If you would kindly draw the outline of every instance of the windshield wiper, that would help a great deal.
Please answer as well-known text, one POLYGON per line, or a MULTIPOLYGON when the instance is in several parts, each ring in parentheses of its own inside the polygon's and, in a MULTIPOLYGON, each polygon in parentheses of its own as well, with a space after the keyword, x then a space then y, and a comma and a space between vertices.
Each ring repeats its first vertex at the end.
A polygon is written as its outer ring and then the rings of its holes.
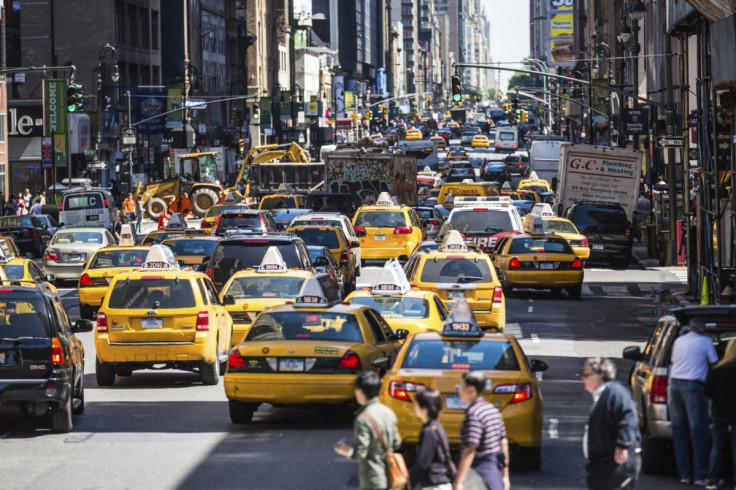
POLYGON ((460 283, 465 282, 474 282, 482 280, 484 278, 477 276, 469 276, 459 275, 456 282, 460 283))
POLYGON ((485 232, 494 232, 494 231, 498 233, 506 231, 504 229, 497 227, 487 227, 485 230, 485 232))

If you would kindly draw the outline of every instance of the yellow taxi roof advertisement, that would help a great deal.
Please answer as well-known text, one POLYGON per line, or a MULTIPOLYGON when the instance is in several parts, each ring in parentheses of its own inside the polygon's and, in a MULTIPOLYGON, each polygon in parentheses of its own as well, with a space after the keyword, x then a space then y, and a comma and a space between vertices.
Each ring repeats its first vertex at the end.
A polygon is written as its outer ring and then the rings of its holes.
POLYGON ((481 337, 485 334, 480 327, 475 317, 471 305, 465 300, 459 300, 449 312, 449 316, 443 325, 442 334, 443 337, 481 337))
POLYGON ((7 244, 4 240, 0 240, 0 263, 6 263, 13 259, 14 255, 7 244))
POLYGON ((442 252, 457 251, 466 251, 468 250, 463 238, 460 232, 456 230, 452 230, 448 232, 438 250, 442 252))
POLYGON ((153 245, 147 255, 142 268, 145 269, 164 269, 175 270, 180 269, 172 251, 169 247, 161 245, 153 245))
POLYGON ((392 198, 388 192, 383 192, 381 193, 380 193, 377 200, 375 204, 378 206, 391 206, 395 205, 395 204, 392 199, 392 198))
POLYGON ((260 272, 286 272, 288 268, 284 260, 277 247, 271 245, 267 250, 257 271, 260 272))
POLYGON ((119 246, 135 246, 135 241, 133 233, 131 224, 126 223, 121 225, 121 230, 120 235, 119 246))
POLYGON ((402 295, 407 293, 411 290, 411 286, 407 279, 404 271, 400 265, 397 259, 394 258, 386 262, 383 269, 379 274, 371 290, 371 294, 396 295, 402 295))

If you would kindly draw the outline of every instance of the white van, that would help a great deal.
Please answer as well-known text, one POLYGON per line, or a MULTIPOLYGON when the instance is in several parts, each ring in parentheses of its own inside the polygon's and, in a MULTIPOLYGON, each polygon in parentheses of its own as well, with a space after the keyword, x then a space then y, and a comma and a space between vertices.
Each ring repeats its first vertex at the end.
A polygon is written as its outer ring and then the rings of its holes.
POLYGON ((59 224, 65 228, 76 227, 99 227, 112 230, 115 202, 111 193, 106 189, 92 189, 72 190, 63 194, 59 210, 59 224))
POLYGON ((569 143, 565 141, 547 140, 535 140, 531 145, 529 153, 529 165, 527 168, 526 177, 535 171, 539 179, 547 180, 551 185, 553 180, 558 174, 558 169, 560 157, 560 146, 569 143))
POLYGON ((496 152, 507 152, 514 153, 519 147, 519 143, 518 128, 514 127, 499 127, 496 132, 495 147, 496 152))

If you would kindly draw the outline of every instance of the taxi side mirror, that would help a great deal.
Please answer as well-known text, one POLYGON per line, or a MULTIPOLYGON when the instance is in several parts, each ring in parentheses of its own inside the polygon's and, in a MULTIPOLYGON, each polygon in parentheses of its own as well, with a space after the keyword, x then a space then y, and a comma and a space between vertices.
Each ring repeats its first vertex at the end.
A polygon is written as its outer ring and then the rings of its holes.
POLYGON ((53 274, 48 274, 45 276, 45 280, 50 283, 51 283, 55 282, 56 278, 57 277, 53 274))
POLYGON ((394 332, 398 340, 405 340, 408 336, 409 335, 409 331, 405 329, 399 329, 394 332))
POLYGON ((356 234, 357 237, 363 237, 367 236, 367 232, 364 230, 359 230, 361 231, 357 231, 356 234))
POLYGON ((315 259, 314 264, 317 267, 325 267, 329 265, 329 262, 327 258, 323 256, 320 256, 315 259))
POLYGON ((351 248, 352 248, 360 247, 360 242, 357 240, 353 240, 355 241, 351 241, 350 244, 351 248))
POLYGON ((93 330, 93 323, 88 320, 83 320, 81 319, 76 321, 73 327, 73 333, 82 332, 89 332, 93 330))
POLYGON ((537 359, 531 359, 530 364, 531 362, 531 370, 535 372, 540 372, 549 369, 549 364, 545 361, 537 359))
POLYGON ((222 299, 222 305, 233 305, 235 304, 235 300, 233 296, 231 295, 224 295, 222 299))
POLYGON ((372 363, 373 367, 375 367, 381 369, 387 369, 390 365, 390 358, 387 356, 382 356, 375 358, 372 363))
POLYGON ((204 256, 201 263, 203 264, 207 264, 210 260, 211 256, 204 256))
POLYGON ((623 349, 623 358, 628 360, 639 361, 643 359, 643 355, 642 354, 639 346, 629 346, 623 349))

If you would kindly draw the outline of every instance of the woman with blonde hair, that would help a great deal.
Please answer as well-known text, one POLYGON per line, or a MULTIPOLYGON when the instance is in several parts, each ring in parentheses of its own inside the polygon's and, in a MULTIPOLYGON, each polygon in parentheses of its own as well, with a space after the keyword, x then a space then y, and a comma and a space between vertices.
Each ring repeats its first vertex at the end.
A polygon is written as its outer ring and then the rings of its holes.
MULTIPOLYGON (((723 357, 709 372, 706 378, 704 393, 712 400, 711 411, 713 423, 712 434, 712 445, 710 454, 708 475, 709 485, 705 488, 714 489, 719 487, 719 474, 723 452, 730 425, 731 431, 731 447, 736 449, 736 339, 732 339, 728 343, 723 357)), ((736 485, 736 450, 732 450, 733 459, 734 485, 736 485)))

